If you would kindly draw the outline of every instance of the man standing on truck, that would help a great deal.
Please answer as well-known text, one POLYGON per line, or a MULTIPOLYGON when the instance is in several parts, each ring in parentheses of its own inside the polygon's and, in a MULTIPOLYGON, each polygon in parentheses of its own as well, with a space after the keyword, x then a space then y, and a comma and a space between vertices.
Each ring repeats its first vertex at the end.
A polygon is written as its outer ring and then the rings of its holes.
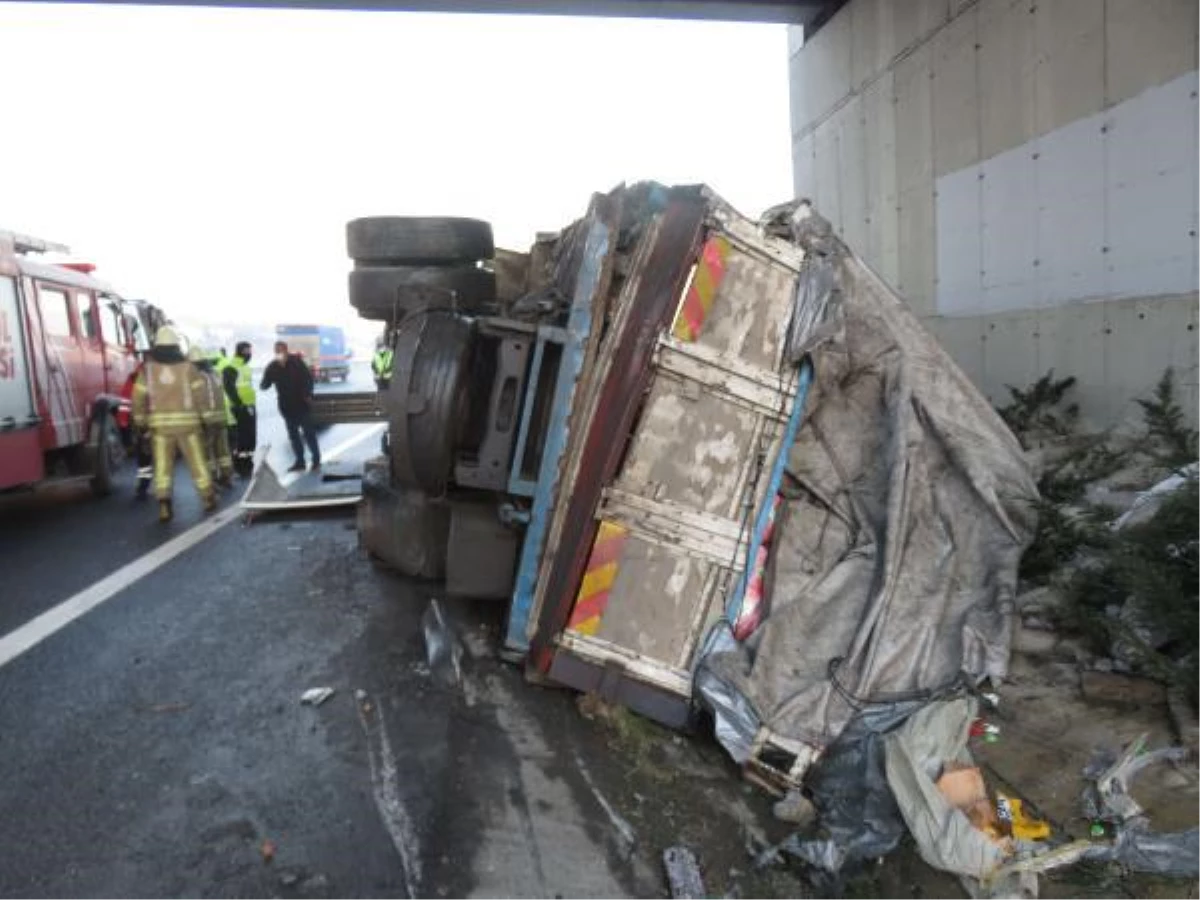
POLYGON ((242 341, 237 343, 234 356, 229 360, 229 366, 223 371, 223 387, 231 404, 237 431, 233 456, 235 468, 244 477, 249 477, 253 469, 253 458, 257 443, 256 426, 256 396, 249 364, 252 356, 252 348, 250 342, 242 341))
POLYGON ((154 345, 147 355, 143 371, 133 386, 133 417, 136 428, 149 429, 153 458, 155 492, 159 502, 159 521, 169 522, 173 515, 172 494, 173 473, 177 452, 184 456, 206 512, 216 509, 216 500, 202 441, 202 423, 198 408, 199 399, 205 387, 202 376, 182 353, 179 338, 171 327, 163 326, 156 332, 154 345))
POLYGON ((314 388, 312 372, 299 355, 289 353, 287 342, 277 341, 274 346, 275 358, 267 366, 260 385, 261 391, 276 387, 279 411, 285 421, 289 438, 296 459, 288 472, 300 472, 305 470, 305 443, 313 460, 312 471, 319 471, 321 467, 320 450, 311 416, 311 404, 314 388))
POLYGON ((389 386, 393 371, 393 352, 387 341, 386 334, 377 341, 377 349, 371 363, 372 370, 378 390, 383 391, 389 386))

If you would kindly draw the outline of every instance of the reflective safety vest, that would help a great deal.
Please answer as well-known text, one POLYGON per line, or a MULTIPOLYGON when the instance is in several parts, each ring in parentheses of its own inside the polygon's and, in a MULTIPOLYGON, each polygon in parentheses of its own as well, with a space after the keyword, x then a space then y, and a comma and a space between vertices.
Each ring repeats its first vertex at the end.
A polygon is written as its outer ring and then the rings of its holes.
POLYGON ((197 404, 203 424, 207 426, 225 426, 227 422, 227 399, 218 375, 212 368, 196 367, 203 380, 203 389, 197 393, 197 404))
POLYGON ((215 353, 210 357, 225 411, 225 424, 230 427, 236 426, 236 418, 233 411, 232 402, 224 388, 224 371, 232 365, 231 360, 223 354, 215 353))
POLYGON ((250 366, 242 357, 236 355, 229 359, 229 363, 237 372, 237 380, 236 391, 241 402, 247 406, 254 406, 256 402, 256 393, 254 388, 250 366))
POLYGON ((198 430, 202 424, 201 411, 202 395, 206 388, 203 375, 191 362, 162 363, 149 359, 135 381, 133 391, 133 411, 135 423, 143 423, 153 431, 160 433, 178 433, 198 430))
POLYGON ((384 348, 377 351, 372 361, 372 369, 375 376, 380 379, 391 379, 393 372, 393 351, 389 348, 384 348))

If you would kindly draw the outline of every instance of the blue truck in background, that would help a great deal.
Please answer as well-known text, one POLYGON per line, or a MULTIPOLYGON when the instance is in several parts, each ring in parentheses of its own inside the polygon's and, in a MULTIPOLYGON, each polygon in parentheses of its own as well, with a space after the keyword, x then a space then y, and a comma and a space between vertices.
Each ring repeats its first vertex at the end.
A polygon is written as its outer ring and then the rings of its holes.
POLYGON ((344 331, 341 327, 310 324, 282 324, 276 326, 276 337, 288 344, 291 352, 299 353, 311 368, 315 381, 324 383, 336 380, 345 382, 349 375, 351 354, 347 348, 344 331))

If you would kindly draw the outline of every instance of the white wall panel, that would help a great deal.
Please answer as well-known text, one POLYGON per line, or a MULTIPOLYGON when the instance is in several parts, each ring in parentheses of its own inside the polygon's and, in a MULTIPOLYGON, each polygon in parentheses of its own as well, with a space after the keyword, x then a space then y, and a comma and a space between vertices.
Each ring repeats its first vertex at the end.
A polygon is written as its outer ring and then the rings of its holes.
POLYGON ((996 156, 980 165, 982 184, 981 221, 983 310, 990 313, 1036 307, 1037 202, 1034 159, 1029 149, 1019 148, 996 156))
POLYGON ((1061 305, 1070 301, 1099 299, 1109 295, 1105 253, 1105 195, 1102 189, 1090 193, 1060 198, 1039 208, 1037 231, 1038 236, 1037 305, 1043 307, 1061 305))
POLYGON ((981 278, 981 185, 975 167, 937 179, 936 250, 938 263, 936 295, 936 310, 939 315, 976 315, 983 289, 981 278))
POLYGON ((1108 198, 1109 292, 1112 297, 1127 297, 1182 293, 1196 288, 1195 273, 1196 241, 1194 234, 1194 206, 1182 199, 1196 196, 1195 172, 1174 170, 1139 182, 1126 183, 1111 190, 1108 198))

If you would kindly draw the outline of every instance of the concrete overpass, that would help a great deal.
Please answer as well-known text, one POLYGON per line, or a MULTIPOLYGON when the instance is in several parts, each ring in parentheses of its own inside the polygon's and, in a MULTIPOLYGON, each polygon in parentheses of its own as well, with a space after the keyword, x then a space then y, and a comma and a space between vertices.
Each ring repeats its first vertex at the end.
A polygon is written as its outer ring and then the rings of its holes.
MULTIPOLYGON (((344 0, 228 0, 119 0, 124 5, 221 6, 248 8, 278 7, 291 8, 460 13, 592 16, 607 17, 681 19, 702 19, 785 24, 806 28, 811 36, 846 0, 491 0, 344 0)), ((76 0, 43 0, 43 2, 76 2, 76 0)))

